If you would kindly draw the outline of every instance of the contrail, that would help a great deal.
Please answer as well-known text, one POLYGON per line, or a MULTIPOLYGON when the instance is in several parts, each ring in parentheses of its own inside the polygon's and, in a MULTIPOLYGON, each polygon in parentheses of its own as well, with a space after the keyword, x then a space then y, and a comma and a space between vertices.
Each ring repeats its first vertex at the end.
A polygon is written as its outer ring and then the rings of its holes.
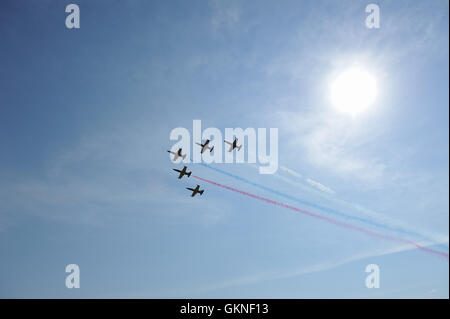
POLYGON ((305 210, 266 198, 231 187, 224 185, 218 183, 198 176, 193 175, 192 177, 200 180, 234 192, 268 203, 310 216, 327 222, 338 226, 344 228, 349 229, 363 233, 373 237, 401 243, 411 245, 419 249, 429 253, 444 257, 448 260, 449 256, 447 253, 424 247, 412 241, 385 235, 376 233, 366 229, 360 227, 345 223, 323 216, 315 214, 311 212, 305 210))
MULTIPOLYGON (((372 211, 357 204, 333 196, 335 193, 320 192, 307 186, 292 180, 277 173, 276 172, 273 176, 289 184, 302 188, 303 190, 312 191, 316 194, 329 200, 336 203, 341 204, 350 208, 356 210, 373 218, 378 219, 381 225, 386 225, 387 222, 393 225, 397 224, 397 227, 393 226, 389 227, 389 229, 398 232, 411 235, 416 237, 430 242, 444 249, 448 250, 448 235, 443 244, 443 239, 435 239, 432 235, 423 233, 418 230, 414 231, 410 228, 415 228, 413 227, 409 227, 411 230, 407 230, 408 226, 403 224, 404 222, 391 218, 379 213, 372 211)), ((371 225, 377 226, 375 221, 372 219, 367 219, 372 223, 371 225)), ((289 174, 298 178, 302 180, 302 178, 293 174, 289 173, 289 174)), ((366 221, 360 220, 364 223, 366 221)))
POLYGON ((302 175, 299 173, 298 173, 291 169, 284 166, 280 166, 280 170, 281 169, 287 173, 293 176, 298 178, 302 178, 302 175))
MULTIPOLYGON (((396 220, 379 213, 375 212, 363 207, 359 204, 355 203, 335 197, 335 192, 322 184, 305 177, 301 174, 287 167, 280 165, 279 168, 288 174, 305 183, 305 185, 294 181, 277 173, 271 175, 286 182, 289 184, 299 187, 304 190, 315 193, 322 197, 324 197, 330 201, 338 203, 367 215, 376 219, 368 219, 375 226, 376 221, 378 218, 378 223, 384 225, 388 224, 397 226, 391 226, 390 229, 399 232, 412 235, 423 240, 429 241, 438 246, 448 251, 448 235, 444 240, 441 235, 439 239, 434 236, 423 231, 418 230, 413 227, 409 226, 402 221, 396 220)), ((254 164, 247 164, 253 167, 254 164)))
POLYGON ((233 178, 248 184, 272 193, 285 198, 310 207, 315 208, 334 215, 368 224, 385 230, 392 231, 400 233, 422 239, 445 248, 446 249, 448 248, 444 245, 443 245, 435 240, 427 237, 419 233, 411 231, 396 227, 392 227, 387 225, 381 224, 366 218, 350 215, 346 214, 334 209, 316 204, 287 194, 281 192, 260 184, 250 181, 245 178, 238 176, 218 168, 209 165, 201 162, 197 164, 199 164, 210 169, 222 174, 233 178))
POLYGON ((334 194, 335 192, 331 189, 320 183, 309 178, 307 180, 308 184, 309 184, 314 187, 322 191, 330 194, 334 194))

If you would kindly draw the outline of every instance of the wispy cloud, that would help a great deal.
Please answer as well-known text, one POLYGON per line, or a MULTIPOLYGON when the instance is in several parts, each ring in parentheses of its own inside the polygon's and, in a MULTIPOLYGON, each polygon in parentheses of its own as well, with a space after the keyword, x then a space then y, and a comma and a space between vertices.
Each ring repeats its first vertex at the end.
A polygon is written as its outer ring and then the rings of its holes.
MULTIPOLYGON (((308 274, 326 271, 330 270, 349 263, 368 258, 408 251, 414 249, 406 245, 402 245, 386 249, 381 249, 357 254, 347 257, 318 263, 308 266, 295 269, 288 269, 273 271, 264 271, 240 276, 212 284, 192 287, 162 292, 160 294, 171 297, 182 297, 203 296, 215 291, 235 287, 256 284, 262 282, 296 277, 308 274)), ((158 297, 157 293, 154 297, 158 297)))
POLYGON ((226 217, 227 203, 217 205, 210 202, 202 203, 204 210, 193 209, 199 203, 192 200, 184 191, 184 183, 175 188, 170 178, 176 179, 175 175, 170 176, 170 168, 163 163, 170 163, 167 153, 151 140, 152 134, 145 134, 139 129, 131 131, 100 132, 92 136, 86 136, 77 144, 64 150, 48 161, 48 167, 41 177, 31 177, 24 180, 15 179, 0 183, 0 193, 2 208, 5 212, 0 215, 0 230, 6 230, 15 217, 5 213, 10 211, 29 214, 45 218, 85 222, 96 224, 101 220, 100 215, 134 211, 141 211, 146 207, 145 211, 153 214, 170 213, 179 214, 179 207, 195 212, 190 219, 206 227, 219 223, 226 217), (154 208, 156 204, 168 207, 163 212, 154 208))
POLYGON ((214 31, 218 31, 220 29, 231 29, 235 27, 239 23, 241 15, 241 9, 237 1, 223 1, 213 0, 209 2, 212 10, 211 24, 214 31))
POLYGON ((368 134, 360 124, 353 122, 351 118, 347 118, 335 114, 307 113, 279 112, 279 116, 284 127, 292 137, 290 142, 294 148, 298 148, 299 144, 307 159, 313 165, 326 170, 332 174, 337 174, 341 176, 350 176, 357 178, 375 185, 374 183, 384 177, 386 166, 376 154, 360 151, 378 136, 374 133, 368 134))

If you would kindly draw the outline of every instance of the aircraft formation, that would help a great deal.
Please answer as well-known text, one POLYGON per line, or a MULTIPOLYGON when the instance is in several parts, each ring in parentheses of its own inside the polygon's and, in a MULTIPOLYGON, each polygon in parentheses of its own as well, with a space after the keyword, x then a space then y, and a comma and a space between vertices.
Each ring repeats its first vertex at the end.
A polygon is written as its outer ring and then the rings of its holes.
MULTIPOLYGON (((211 147, 209 144, 210 140, 208 138, 205 143, 195 143, 201 147, 201 155, 204 151, 209 149, 210 152, 213 152, 214 146, 211 147)), ((233 151, 235 149, 240 150, 243 145, 237 145, 238 138, 235 138, 233 142, 229 142, 225 140, 223 141, 230 145, 229 152, 233 151)), ((174 155, 173 161, 175 161, 179 158, 185 159, 188 154, 182 154, 182 148, 179 148, 177 152, 168 151, 169 153, 174 155)), ((179 173, 178 178, 179 179, 186 175, 189 178, 192 172, 187 172, 187 166, 184 166, 183 169, 172 169, 179 173)), ((191 187, 185 188, 192 192, 191 197, 193 197, 197 194, 203 195, 204 190, 200 190, 200 185, 197 184, 195 188, 189 188, 191 187)))

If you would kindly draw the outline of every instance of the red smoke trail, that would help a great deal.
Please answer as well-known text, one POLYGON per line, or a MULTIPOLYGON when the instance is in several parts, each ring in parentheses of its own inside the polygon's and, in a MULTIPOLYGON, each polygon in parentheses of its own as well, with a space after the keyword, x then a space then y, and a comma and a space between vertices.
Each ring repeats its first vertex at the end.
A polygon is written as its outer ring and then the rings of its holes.
POLYGON ((423 251, 445 257, 447 260, 450 256, 447 253, 424 247, 412 241, 380 234, 371 231, 360 227, 338 221, 324 216, 318 215, 302 209, 279 202, 263 197, 243 191, 208 180, 194 175, 192 177, 203 181, 237 193, 275 205, 289 209, 309 216, 314 217, 338 226, 349 229, 355 230, 373 237, 379 238, 411 245, 423 251))

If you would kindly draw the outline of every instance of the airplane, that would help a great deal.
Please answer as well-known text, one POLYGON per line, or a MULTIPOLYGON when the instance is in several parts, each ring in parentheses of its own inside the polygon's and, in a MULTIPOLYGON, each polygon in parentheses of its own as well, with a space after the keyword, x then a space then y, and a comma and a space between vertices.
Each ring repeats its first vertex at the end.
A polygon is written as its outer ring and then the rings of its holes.
POLYGON ((183 161, 185 159, 186 155, 187 154, 182 155, 182 148, 178 148, 180 149, 177 152, 177 153, 171 151, 167 151, 170 153, 175 155, 173 161, 175 161, 180 157, 182 157, 183 161))
POLYGON ((235 138, 233 142, 232 143, 225 140, 223 141, 226 143, 230 145, 231 145, 229 151, 230 153, 233 149, 237 148, 238 152, 241 149, 242 145, 237 145, 238 138, 235 138))
POLYGON ((210 147, 209 144, 210 140, 208 138, 204 144, 199 143, 195 143, 198 145, 202 147, 201 153, 202 153, 207 149, 209 149, 211 153, 212 152, 214 148, 214 146, 210 147))
POLYGON ((174 169, 173 170, 180 173, 178 179, 180 179, 185 175, 187 175, 189 178, 192 172, 188 172, 186 171, 187 167, 188 166, 184 166, 182 170, 174 169))
POLYGON ((201 196, 203 194, 204 190, 199 190, 199 186, 200 187, 198 184, 195 189, 191 188, 187 188, 187 189, 192 191, 193 192, 191 196, 192 197, 194 197, 198 192, 201 196))

